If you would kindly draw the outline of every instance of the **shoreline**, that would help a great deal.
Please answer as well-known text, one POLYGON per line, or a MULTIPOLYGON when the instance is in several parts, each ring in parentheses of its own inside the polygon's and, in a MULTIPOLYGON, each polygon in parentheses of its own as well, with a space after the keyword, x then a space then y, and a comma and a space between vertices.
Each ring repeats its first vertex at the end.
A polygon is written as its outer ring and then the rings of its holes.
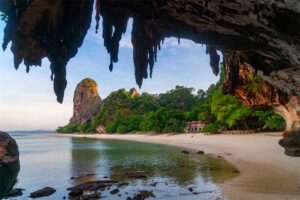
POLYGON ((261 199, 263 200, 300 199, 300 159, 296 157, 289 157, 284 154, 284 149, 278 145, 278 141, 281 137, 281 133, 265 133, 241 135, 232 135, 228 134, 224 135, 204 135, 200 133, 184 133, 175 135, 165 134, 154 135, 147 134, 143 135, 133 134, 51 134, 58 137, 72 137, 102 139, 128 140, 132 141, 152 143, 168 145, 191 149, 197 151, 202 150, 206 153, 217 155, 222 157, 237 167, 240 172, 239 176, 220 185, 225 196, 229 199, 261 199))

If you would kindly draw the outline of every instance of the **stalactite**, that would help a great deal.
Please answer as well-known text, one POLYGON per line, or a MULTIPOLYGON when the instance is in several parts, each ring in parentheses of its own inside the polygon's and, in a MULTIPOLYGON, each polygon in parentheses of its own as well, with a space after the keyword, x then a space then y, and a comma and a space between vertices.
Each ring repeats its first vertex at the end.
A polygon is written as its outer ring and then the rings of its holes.
POLYGON ((149 61, 148 59, 149 64, 150 78, 152 78, 152 75, 154 66, 155 58, 157 56, 154 56, 154 52, 153 47, 148 50, 149 59, 148 57, 149 61))
POLYGON ((153 68, 155 63, 157 59, 157 49, 160 49, 161 36, 156 33, 155 27, 145 23, 144 19, 135 18, 133 21, 132 35, 133 53, 133 57, 135 69, 136 82, 140 88, 145 77, 145 80, 148 76, 148 64, 149 66, 150 78, 152 78, 153 68))
POLYGON ((224 52, 224 57, 226 70, 225 70, 227 75, 226 80, 226 84, 228 84, 224 87, 223 88, 224 92, 227 93, 234 94, 237 83, 238 78, 239 74, 239 66, 241 62, 240 60, 240 56, 238 52, 226 52, 225 54, 224 52))
POLYGON ((96 21, 95 32, 98 33, 100 18, 100 0, 96 0, 95 4, 96 14, 95 19, 96 21))
POLYGON ((54 82, 53 85, 54 91, 57 97, 57 101, 61 103, 63 101, 64 91, 67 85, 66 76, 66 66, 69 60, 77 54, 77 50, 82 44, 84 38, 90 25, 93 5, 94 0, 77 0, 76 3, 71 1, 44 1, 34 0, 30 1, 22 0, 17 0, 13 1, 6 1, 6 4, 0 4, 1 6, 5 5, 6 7, 1 7, 0 10, 8 15, 8 21, 5 30, 4 40, 2 46, 4 50, 12 39, 11 49, 14 55, 14 65, 17 70, 19 66, 23 61, 26 68, 26 72, 28 73, 32 65, 41 65, 41 61, 44 57, 48 57, 51 63, 50 67, 52 72, 51 78, 54 82))
POLYGON ((110 12, 109 14, 104 8, 101 12, 103 20, 103 31, 102 36, 104 40, 104 46, 106 47, 107 51, 110 55, 110 59, 109 70, 112 71, 113 69, 113 63, 115 63, 118 61, 119 43, 122 37, 122 36, 126 31, 128 21, 129 17, 127 15, 121 14, 117 16, 112 17, 110 12))
POLYGON ((54 57, 52 61, 51 59, 51 64, 50 66, 52 73, 54 77, 53 82, 54 91, 57 97, 57 101, 62 104, 64 96, 64 91, 67 85, 66 74, 66 62, 63 57, 57 56, 59 57, 54 57))
POLYGON ((146 42, 145 25, 141 19, 135 19, 133 20, 132 33, 132 37, 133 53, 133 57, 135 69, 135 73, 136 83, 137 83, 139 87, 141 87, 143 80, 143 78, 147 78, 147 72, 148 58, 147 53, 148 55, 147 47, 145 43, 146 42))
POLYGON ((6 9, 4 10, 8 11, 6 13, 8 17, 8 21, 7 24, 4 29, 4 36, 2 45, 2 49, 5 50, 7 47, 8 43, 12 40, 13 34, 14 31, 17 25, 17 23, 21 15, 24 11, 26 9, 27 3, 26 1, 6 1, 6 5, 0 5, 3 6, 2 11, 3 12, 4 6, 6 9))
POLYGON ((216 49, 212 46, 208 45, 206 47, 206 54, 209 54, 210 60, 210 65, 212 69, 214 74, 217 75, 219 74, 219 65, 220 57, 217 53, 216 49))

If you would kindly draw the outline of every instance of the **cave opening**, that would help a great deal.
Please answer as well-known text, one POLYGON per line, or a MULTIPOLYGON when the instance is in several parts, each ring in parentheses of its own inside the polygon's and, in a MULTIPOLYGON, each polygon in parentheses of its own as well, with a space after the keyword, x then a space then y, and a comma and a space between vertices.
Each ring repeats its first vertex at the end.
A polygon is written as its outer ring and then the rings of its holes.
POLYGON ((284 114, 291 122, 284 138, 280 143, 290 155, 300 155, 300 132, 299 101, 300 89, 299 84, 300 64, 299 43, 300 34, 297 28, 299 23, 299 2, 272 1, 247 3, 237 0, 231 2, 221 1, 208 2, 204 0, 195 2, 157 1, 118 1, 92 0, 86 1, 82 0, 74 2, 66 1, 34 1, 30 3, 20 1, 1 1, 0 9, 6 16, 7 24, 4 30, 4 36, 3 49, 6 49, 8 43, 12 41, 11 49, 14 55, 15 69, 23 61, 28 72, 30 65, 41 65, 41 59, 47 56, 50 61, 50 67, 53 74, 54 90, 58 101, 62 102, 67 82, 66 77, 66 64, 78 53, 78 49, 82 44, 91 23, 94 3, 96 3, 96 18, 102 21, 104 44, 110 56, 109 68, 113 69, 113 64, 118 61, 119 42, 126 29, 128 18, 133 17, 132 41, 136 83, 141 86, 144 78, 148 77, 147 69, 151 73, 160 47, 163 40, 168 37, 186 38, 200 44, 206 44, 213 72, 217 74, 218 63, 220 59, 217 54, 217 50, 221 51, 224 57, 226 72, 224 92, 232 93, 249 106, 266 106, 274 109, 280 105, 285 109, 284 114), (262 94, 246 93, 242 90, 243 79, 255 72, 263 79, 265 89, 262 94), (287 19, 289 20, 288 24, 293 30, 289 29, 281 22, 287 19))

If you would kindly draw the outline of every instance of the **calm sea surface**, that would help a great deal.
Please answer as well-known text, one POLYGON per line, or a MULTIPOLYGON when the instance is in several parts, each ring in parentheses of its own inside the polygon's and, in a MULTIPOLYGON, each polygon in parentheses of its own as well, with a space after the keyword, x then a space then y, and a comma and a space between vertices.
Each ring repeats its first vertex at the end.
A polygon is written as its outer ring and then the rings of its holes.
POLYGON ((34 191, 48 186, 57 189, 56 193, 48 197, 40 199, 61 199, 65 196, 68 197, 68 192, 66 188, 89 181, 96 180, 110 179, 124 181, 131 184, 119 188, 121 196, 112 195, 107 191, 103 192, 101 196, 108 196, 103 199, 125 199, 129 196, 131 197, 140 190, 144 189, 152 191, 157 199, 176 199, 180 200, 189 199, 224 199, 217 184, 230 179, 238 175, 237 170, 229 163, 224 160, 207 155, 202 155, 192 154, 186 155, 181 153, 182 149, 163 145, 141 143, 128 141, 87 139, 49 136, 44 134, 12 134, 19 145, 21 168, 16 186, 25 189, 23 196, 15 199, 28 199, 29 194, 34 191), (136 173, 146 175, 148 178, 140 179, 129 179, 127 175, 136 173), (154 182, 158 182, 154 188, 153 184, 154 182), (193 188, 192 192, 187 188, 193 188))

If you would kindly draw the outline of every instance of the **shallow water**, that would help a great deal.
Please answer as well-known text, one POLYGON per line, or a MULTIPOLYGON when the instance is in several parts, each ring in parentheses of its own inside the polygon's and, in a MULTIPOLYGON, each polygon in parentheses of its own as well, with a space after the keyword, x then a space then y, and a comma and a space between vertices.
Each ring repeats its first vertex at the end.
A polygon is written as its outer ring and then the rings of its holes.
POLYGON ((222 159, 207 155, 198 155, 194 153, 186 155, 181 153, 182 149, 169 146, 128 141, 87 139, 79 138, 58 137, 34 134, 35 135, 13 135, 19 145, 21 168, 16 186, 25 189, 23 196, 15 199, 28 199, 29 194, 34 191, 49 186, 58 190, 52 195, 43 199, 61 199, 65 196, 68 197, 68 192, 66 188, 88 181, 95 180, 111 179, 128 182, 129 186, 124 186, 120 188, 121 197, 109 194, 109 191, 104 191, 101 196, 108 196, 103 199, 125 199, 129 196, 132 196, 140 190, 144 189, 152 191, 157 199, 178 199, 182 200, 187 199, 215 199, 219 198, 224 199, 217 185, 238 175, 237 170, 229 163, 222 159), (146 175, 146 178, 138 179, 128 178, 131 174, 139 174, 146 175), (157 182, 156 186, 150 186, 152 182, 157 182), (192 193, 187 189, 193 187, 192 193))

